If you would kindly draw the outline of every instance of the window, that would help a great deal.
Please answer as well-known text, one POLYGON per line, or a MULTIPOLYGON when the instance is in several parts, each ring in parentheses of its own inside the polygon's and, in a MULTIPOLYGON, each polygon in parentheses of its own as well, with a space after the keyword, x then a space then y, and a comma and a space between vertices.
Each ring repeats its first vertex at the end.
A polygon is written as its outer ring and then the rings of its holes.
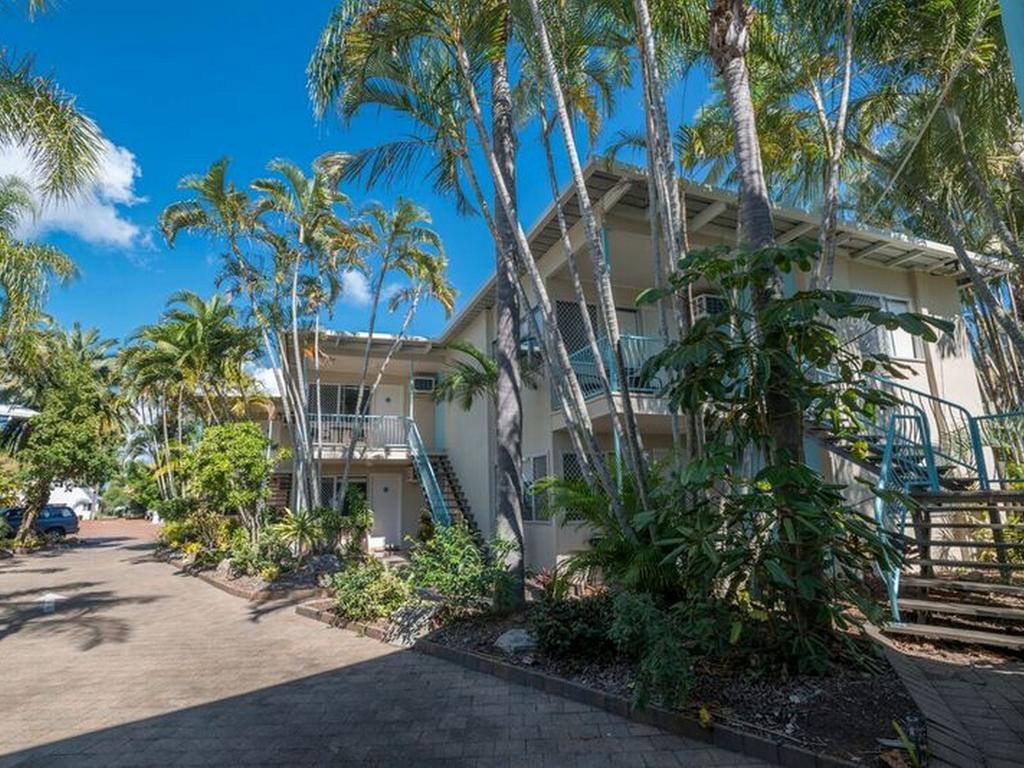
MULTIPOLYGON (((838 331, 845 343, 854 344, 862 355, 885 354, 895 358, 912 359, 920 359, 922 352, 919 340, 902 329, 891 330, 880 327, 874 327, 866 320, 852 318, 841 322, 838 331)), ((856 303, 873 307, 892 313, 904 313, 912 311, 910 300, 864 293, 853 293, 856 303)))
POLYGON ((546 455, 537 455, 528 460, 525 468, 523 482, 524 491, 523 512, 524 520, 540 521, 548 519, 548 493, 534 493, 532 487, 534 483, 548 476, 548 463, 546 455))
MULTIPOLYGON (((325 415, 348 415, 357 413, 357 402, 359 398, 359 385, 320 384, 320 403, 321 413, 325 415)), ((314 415, 317 411, 317 387, 314 383, 309 388, 308 410, 314 415)), ((369 387, 363 387, 363 407, 368 410, 369 387)))
POLYGON ((527 355, 540 355, 543 349, 542 339, 538 337, 534 327, 542 334, 544 326, 540 307, 533 307, 526 313, 521 313, 519 330, 520 346, 520 353, 527 355))
MULTIPOLYGON (((584 476, 579 458, 575 453, 562 453, 562 476, 564 480, 572 482, 583 482, 584 476)), ((579 520, 583 518, 582 514, 576 509, 568 508, 565 511, 565 520, 579 520)))

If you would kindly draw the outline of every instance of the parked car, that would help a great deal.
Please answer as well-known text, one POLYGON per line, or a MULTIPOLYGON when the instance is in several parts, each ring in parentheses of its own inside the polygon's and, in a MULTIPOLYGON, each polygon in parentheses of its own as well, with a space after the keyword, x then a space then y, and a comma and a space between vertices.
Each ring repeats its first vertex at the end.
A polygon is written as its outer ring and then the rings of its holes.
MULTIPOLYGON (((78 517, 70 507, 58 505, 47 505, 40 512, 36 519, 34 526, 37 532, 43 535, 50 535, 63 536, 77 533, 79 529, 78 517)), ((12 531, 17 531, 21 524, 24 514, 24 508, 18 507, 0 511, 0 516, 2 516, 12 531)))

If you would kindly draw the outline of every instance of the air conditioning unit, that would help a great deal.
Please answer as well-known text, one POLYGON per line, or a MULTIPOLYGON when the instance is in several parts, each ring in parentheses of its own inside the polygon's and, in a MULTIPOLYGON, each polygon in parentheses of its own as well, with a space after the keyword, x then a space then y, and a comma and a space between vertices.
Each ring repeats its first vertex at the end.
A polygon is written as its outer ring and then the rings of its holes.
POLYGON ((726 310, 728 306, 726 300, 721 295, 713 293, 705 293, 694 296, 693 305, 693 317, 695 321, 713 314, 717 314, 726 310))
POLYGON ((431 393, 435 390, 436 384, 436 376, 415 376, 413 379, 413 391, 418 394, 421 393, 431 393))

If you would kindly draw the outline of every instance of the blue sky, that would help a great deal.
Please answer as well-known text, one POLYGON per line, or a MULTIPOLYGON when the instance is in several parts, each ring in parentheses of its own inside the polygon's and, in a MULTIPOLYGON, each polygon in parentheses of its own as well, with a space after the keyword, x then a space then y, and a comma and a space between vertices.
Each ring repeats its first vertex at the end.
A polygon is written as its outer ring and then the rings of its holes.
MULTIPOLYGON (((98 196, 76 210, 43 221, 40 237, 72 254, 83 274, 72 285, 52 291, 47 310, 62 323, 99 327, 106 335, 121 338, 158 317, 169 294, 186 289, 208 295, 214 291, 219 252, 216 245, 187 237, 168 250, 155 227, 158 214, 165 205, 178 198, 177 182, 184 174, 201 171, 220 156, 231 156, 234 179, 241 184, 263 174, 266 161, 281 156, 305 165, 326 150, 354 150, 403 133, 403 126, 390 114, 367 113, 347 127, 333 119, 316 123, 306 94, 304 69, 319 32, 334 4, 329 0, 304 0, 288 3, 271 0, 180 0, 172 6, 128 0, 61 0, 53 10, 31 22, 5 4, 0 12, 0 43, 19 55, 34 55, 36 71, 53 76, 99 124, 116 151, 111 155, 98 196)), ((416 175, 391 189, 346 188, 353 199, 390 201, 402 193, 429 208, 448 251, 452 280, 459 292, 459 308, 492 272, 494 251, 481 219, 459 217, 450 200, 438 198, 416 175)), ((519 193, 524 220, 531 223, 549 201, 542 157, 528 130, 521 140, 519 193)), ((704 77, 696 74, 672 95, 674 117, 692 113, 706 95, 704 77)), ((637 94, 623 94, 616 116, 606 127, 606 136, 623 127, 641 127, 637 94)), ((358 330, 366 326, 367 309, 350 299, 340 303, 331 326, 358 330)), ((444 327, 444 315, 435 306, 419 312, 412 332, 432 335, 444 327)))

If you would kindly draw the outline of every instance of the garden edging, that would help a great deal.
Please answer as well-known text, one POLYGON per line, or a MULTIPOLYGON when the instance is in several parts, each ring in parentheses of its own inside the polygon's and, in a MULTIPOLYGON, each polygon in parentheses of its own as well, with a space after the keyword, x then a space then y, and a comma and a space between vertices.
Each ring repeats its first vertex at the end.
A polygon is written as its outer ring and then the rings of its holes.
POLYGON ((799 747, 716 723, 706 729, 697 719, 681 713, 651 706, 641 709, 636 707, 626 698, 588 687, 558 677, 505 662, 487 655, 443 645, 427 639, 419 639, 414 646, 414 650, 447 660, 473 670, 485 673, 510 682, 531 687, 601 709, 616 715, 672 733, 789 768, 851 768, 860 764, 804 749, 799 747))
MULTIPOLYGON (((284 590, 249 590, 229 584, 217 579, 209 573, 201 571, 189 574, 184 568, 180 570, 216 588, 233 596, 255 603, 275 601, 298 602, 326 595, 327 591, 317 587, 312 587, 304 589, 284 590)), ((158 551, 153 553, 153 557, 158 560, 173 565, 181 565, 176 560, 164 553, 158 551)))
MULTIPOLYGON (((637 708, 627 699, 541 672, 514 665, 483 654, 447 646, 422 637, 414 643, 412 649, 509 682, 530 687, 600 709, 639 723, 788 768, 853 768, 861 764, 807 750, 784 742, 745 732, 719 723, 706 728, 696 719, 682 713, 651 706, 641 709, 637 708)), ((345 629, 385 643, 385 632, 381 627, 354 621, 347 621, 312 602, 296 606, 296 614, 333 627, 345 629)))

